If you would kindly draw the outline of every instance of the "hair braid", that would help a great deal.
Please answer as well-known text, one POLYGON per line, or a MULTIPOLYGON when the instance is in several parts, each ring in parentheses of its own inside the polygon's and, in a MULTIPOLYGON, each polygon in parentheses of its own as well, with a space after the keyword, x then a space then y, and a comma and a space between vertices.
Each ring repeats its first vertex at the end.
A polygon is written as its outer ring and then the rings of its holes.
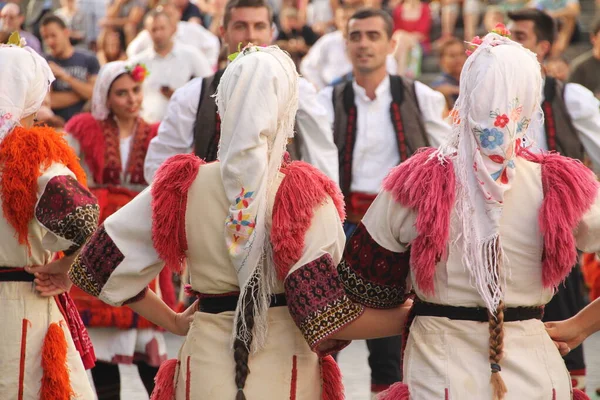
POLYGON ((246 304, 245 311, 238 321, 237 328, 238 334, 242 323, 242 317, 245 322, 250 336, 247 344, 240 339, 236 338, 233 345, 235 365, 235 381, 237 389, 237 392, 235 400, 247 400, 243 390, 244 389, 247 377, 250 372, 248 364, 250 350, 250 346, 252 342, 252 330, 254 326, 254 312, 255 304, 253 294, 254 290, 247 290, 244 295, 246 304))
POLYGON ((503 356, 504 334, 504 303, 501 301, 498 306, 495 317, 490 311, 489 314, 489 331, 490 335, 489 342, 489 358, 491 369, 491 383, 493 391, 493 400, 502 400, 507 391, 506 386, 500 374, 501 368, 499 364, 503 356))

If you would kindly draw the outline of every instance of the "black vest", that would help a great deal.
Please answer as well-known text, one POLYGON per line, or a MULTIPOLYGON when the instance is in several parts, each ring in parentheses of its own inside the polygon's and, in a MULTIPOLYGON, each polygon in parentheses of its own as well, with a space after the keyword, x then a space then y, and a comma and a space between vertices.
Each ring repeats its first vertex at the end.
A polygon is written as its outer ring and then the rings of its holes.
MULTIPOLYGON (((211 162, 217 160, 218 147, 220 136, 221 122, 214 97, 224 70, 224 69, 218 71, 214 76, 203 78, 202 83, 194 127, 194 153, 207 162, 211 162)), ((294 140, 288 145, 287 149, 292 160, 300 160, 300 141, 297 126, 295 128, 296 133, 294 140)))
MULTIPOLYGON (((420 148, 429 145, 428 139, 418 104, 413 81, 399 76, 390 76, 390 87, 393 99, 390 108, 390 115, 395 130, 401 162, 407 159, 420 148)), ((339 156, 339 166, 340 186, 345 196, 349 195, 350 190, 354 144, 356 139, 357 111, 355 103, 355 96, 351 80, 335 85, 333 91, 333 103, 335 115, 333 128, 334 140, 338 148, 339 156)))
POLYGON ((545 132, 549 151, 556 151, 565 156, 583 161, 585 157, 584 149, 577 132, 573 124, 565 104, 564 96, 565 84, 560 81, 550 77, 546 77, 544 88, 544 100, 542 105, 545 121, 545 132))

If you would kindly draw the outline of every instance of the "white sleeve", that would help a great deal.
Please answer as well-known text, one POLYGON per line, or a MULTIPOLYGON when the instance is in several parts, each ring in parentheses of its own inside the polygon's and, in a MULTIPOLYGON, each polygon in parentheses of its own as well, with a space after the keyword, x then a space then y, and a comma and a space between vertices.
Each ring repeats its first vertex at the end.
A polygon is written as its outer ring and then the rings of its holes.
POLYGON ((587 154, 593 163, 596 171, 600 169, 600 102, 591 91, 581 85, 574 83, 568 83, 565 87, 565 91, 564 95, 566 108, 572 120, 574 127, 578 133, 581 142, 587 154))
POLYGON ((305 78, 319 89, 325 88, 326 84, 320 74, 325 63, 326 45, 326 35, 318 40, 310 49, 303 59, 299 68, 301 73, 305 78))
POLYGON ((220 50, 220 42, 218 37, 213 34, 207 29, 200 25, 195 25, 199 27, 202 39, 200 44, 204 54, 208 61, 211 67, 217 67, 220 50))
POLYGON ((296 118, 298 125, 298 133, 301 137, 301 152, 303 160, 315 166, 335 182, 339 184, 339 174, 338 151, 333 139, 332 126, 330 122, 330 118, 325 108, 319 105, 315 88, 305 78, 299 78, 299 105, 296 118))
POLYGON ((594 203, 582 218, 575 232, 575 237, 578 250, 579 249, 586 253, 600 253, 600 191, 594 203))
POLYGON ((132 58, 146 49, 153 44, 152 43, 148 30, 143 30, 133 39, 127 47, 126 52, 128 58, 132 58))
POLYGON ((335 111, 333 106, 333 102, 332 98, 333 94, 333 87, 328 86, 318 92, 316 99, 318 103, 318 107, 320 107, 325 113, 329 124, 332 129, 333 127, 335 116, 335 111))
POLYGON ((432 89, 423 83, 415 81, 415 91, 425 128, 429 141, 431 147, 438 147, 444 143, 451 134, 451 128, 449 124, 444 121, 443 115, 446 105, 444 95, 432 89))
POLYGON ((213 68, 211 66, 207 58, 204 54, 201 54, 194 49, 190 53, 189 51, 190 60, 193 66, 193 74, 195 78, 202 78, 210 76, 214 74, 213 68))
POLYGON ((168 104, 165 116, 160 124, 157 135, 151 141, 146 156, 144 166, 144 175, 145 179, 148 183, 152 182, 154 175, 162 163, 172 156, 185 153, 191 153, 193 150, 194 136, 193 132, 202 84, 202 78, 196 78, 175 91, 168 104))

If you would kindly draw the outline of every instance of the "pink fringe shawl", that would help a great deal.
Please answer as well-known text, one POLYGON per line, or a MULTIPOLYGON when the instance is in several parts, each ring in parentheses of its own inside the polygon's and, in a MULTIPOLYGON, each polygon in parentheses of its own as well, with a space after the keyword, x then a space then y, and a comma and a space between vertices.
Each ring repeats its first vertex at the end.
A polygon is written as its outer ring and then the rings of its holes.
POLYGON ((304 248, 306 231, 310 228, 315 209, 319 205, 325 203, 329 197, 333 200, 341 220, 345 220, 345 214, 343 196, 337 185, 316 168, 304 162, 293 162, 281 170, 285 175, 276 195, 274 203, 272 218, 271 240, 273 248, 274 259, 279 279, 283 280, 294 263, 300 259, 304 248))
POLYGON ((173 272, 182 273, 182 265, 188 246, 185 229, 185 220, 187 204, 187 194, 198 173, 199 169, 205 162, 193 154, 181 154, 169 158, 157 171, 152 187, 152 238, 155 249, 160 257, 173 272))

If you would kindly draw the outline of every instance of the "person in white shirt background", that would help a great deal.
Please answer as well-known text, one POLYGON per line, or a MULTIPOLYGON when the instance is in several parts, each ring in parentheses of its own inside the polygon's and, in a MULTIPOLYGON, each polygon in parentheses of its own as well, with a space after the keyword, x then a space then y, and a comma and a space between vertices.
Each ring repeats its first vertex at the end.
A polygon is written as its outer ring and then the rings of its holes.
MULTIPOLYGON (((421 83, 389 74, 386 67, 386 56, 394 51, 396 43, 392 38, 393 21, 385 11, 373 9, 363 9, 352 15, 348 22, 345 46, 352 64, 353 79, 322 89, 318 95, 319 103, 326 112, 329 123, 333 126, 333 133, 340 157, 340 185, 345 196, 347 217, 344 226, 347 238, 351 235, 369 206, 379 192, 383 181, 391 169, 407 158, 422 146, 438 147, 451 135, 451 127, 442 119, 446 106, 444 96, 421 83), (347 103, 352 101, 353 115, 352 121, 347 103)), ((402 346, 400 336, 367 341, 371 371, 371 389, 373 395, 386 389, 392 384, 402 379, 400 353, 396 350, 402 346)))
MULTIPOLYGON (((600 169, 600 103, 591 91, 581 85, 573 83, 562 84, 545 75, 542 70, 545 79, 542 97, 542 115, 532 121, 535 125, 530 128, 531 136, 525 146, 530 146, 536 152, 557 151, 565 156, 591 162, 592 169, 597 173, 600 169), (554 88, 554 99, 550 100, 545 97, 549 88, 554 88)), ((536 54, 539 62, 543 63, 550 54, 556 35, 556 26, 551 16, 541 10, 527 9, 509 13, 508 15, 512 22, 509 26, 513 39, 536 54)), ((580 268, 576 266, 552 299, 545 307, 544 321, 555 321, 567 319, 578 313, 585 305, 582 296, 580 268)), ((574 388, 580 389, 585 386, 586 367, 581 346, 564 356, 567 367, 571 374, 574 388)))
MULTIPOLYGON (((346 2, 336 8, 335 15, 336 31, 323 35, 311 48, 300 64, 300 71, 302 75, 320 90, 326 86, 335 82, 341 77, 348 74, 352 71, 352 64, 347 55, 344 34, 348 20, 359 8, 363 7, 363 1, 346 2)), ((388 55, 386 60, 387 64, 387 71, 391 74, 397 74, 397 63, 392 55, 388 55)))
MULTIPOLYGON (((171 156, 194 151, 194 136, 197 122, 198 106, 203 84, 203 78, 196 78, 175 92, 169 104, 156 137, 151 141, 145 162, 144 173, 147 181, 151 182, 158 167, 171 156)), ((309 82, 300 77, 299 88, 299 108, 296 116, 297 130, 296 134, 300 140, 300 153, 303 160, 315 166, 336 182, 338 181, 337 149, 332 139, 331 130, 324 111, 316 102, 316 91, 309 82)), ((231 0, 228 4, 225 12, 221 34, 229 48, 237 49, 239 44, 243 47, 249 43, 268 45, 273 37, 272 12, 265 0, 231 0)), ((215 107, 214 100, 210 95, 203 98, 202 107, 215 107)), ((215 135, 214 129, 210 132, 202 131, 202 135, 215 135)), ((205 159, 206 154, 196 154, 205 159)), ((215 77, 220 76, 220 70, 215 77)))
POLYGON ((175 33, 176 27, 165 11, 151 11, 146 20, 146 26, 152 40, 153 46, 129 59, 134 64, 144 64, 149 72, 148 78, 144 81, 143 88, 145 94, 142 107, 142 117, 149 123, 159 122, 164 116, 168 102, 175 90, 183 86, 193 78, 211 76, 212 69, 206 57, 201 54, 194 48, 175 41, 173 37, 175 33))
MULTIPOLYGON (((156 9, 166 13, 171 20, 171 23, 176 26, 176 31, 174 37, 175 42, 195 47, 207 58, 211 67, 216 68, 220 50, 220 43, 219 38, 201 25, 191 22, 181 21, 181 11, 171 3, 166 3, 156 9)), ((127 47, 127 56, 131 58, 153 46, 152 39, 148 29, 144 29, 131 41, 127 47)))

